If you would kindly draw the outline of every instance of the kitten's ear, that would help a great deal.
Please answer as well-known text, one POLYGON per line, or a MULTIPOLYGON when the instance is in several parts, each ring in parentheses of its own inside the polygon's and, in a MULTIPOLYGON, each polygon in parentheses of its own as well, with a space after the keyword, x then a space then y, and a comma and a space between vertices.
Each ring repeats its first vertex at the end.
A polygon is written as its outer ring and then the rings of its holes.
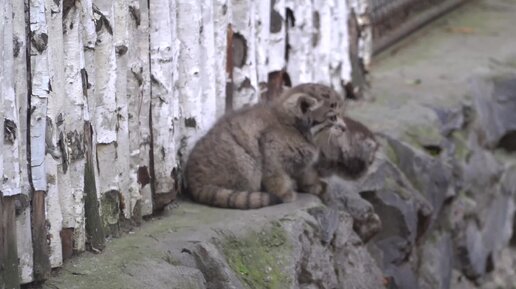
POLYGON ((305 93, 295 93, 290 96, 285 102, 285 108, 296 113, 296 115, 304 115, 309 112, 314 110, 321 105, 317 99, 305 93))
POLYGON ((310 111, 314 110, 318 103, 318 101, 314 98, 306 94, 301 94, 298 99, 297 101, 297 105, 302 114, 305 114, 310 111))

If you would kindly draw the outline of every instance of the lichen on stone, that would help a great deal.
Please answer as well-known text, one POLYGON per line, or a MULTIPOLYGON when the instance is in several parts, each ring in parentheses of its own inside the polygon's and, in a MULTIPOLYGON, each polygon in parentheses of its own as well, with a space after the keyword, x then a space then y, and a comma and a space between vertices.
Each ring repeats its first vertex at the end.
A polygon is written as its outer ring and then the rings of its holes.
POLYGON ((274 223, 271 227, 258 232, 252 232, 243 237, 237 237, 233 235, 226 236, 222 245, 222 249, 227 260, 228 264, 238 277, 250 289, 266 288, 273 289, 278 289, 289 288, 293 280, 291 276, 286 275, 283 268, 287 267, 288 256, 292 250, 292 246, 285 231, 279 223, 274 223))

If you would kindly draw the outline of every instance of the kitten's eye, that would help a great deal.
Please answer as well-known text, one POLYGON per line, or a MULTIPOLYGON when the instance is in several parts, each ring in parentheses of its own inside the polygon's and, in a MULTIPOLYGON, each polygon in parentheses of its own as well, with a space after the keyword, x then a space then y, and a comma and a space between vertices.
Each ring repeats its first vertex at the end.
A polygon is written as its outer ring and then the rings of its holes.
POLYGON ((337 104, 335 103, 331 103, 330 106, 330 108, 336 108, 337 104))
POLYGON ((329 117, 330 121, 334 122, 337 121, 337 116, 333 115, 329 117))

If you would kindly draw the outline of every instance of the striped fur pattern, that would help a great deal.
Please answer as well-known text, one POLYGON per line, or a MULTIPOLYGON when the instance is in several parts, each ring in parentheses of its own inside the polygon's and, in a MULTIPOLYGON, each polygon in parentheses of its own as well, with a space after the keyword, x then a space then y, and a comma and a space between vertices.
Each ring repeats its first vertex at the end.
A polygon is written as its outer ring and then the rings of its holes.
POLYGON ((374 160, 379 144, 376 140, 374 134, 363 124, 348 117, 342 117, 346 125, 347 130, 342 132, 336 132, 332 129, 324 130, 314 136, 314 140, 317 146, 320 150, 320 156, 318 161, 315 166, 318 173, 322 178, 333 174, 345 179, 357 179, 364 175, 374 160))
MULTIPOLYGON (((223 116, 196 144, 190 154, 185 169, 185 175, 187 190, 194 200, 200 203, 223 208, 252 209, 295 200, 299 179, 304 177, 311 170, 318 157, 318 150, 313 143, 312 132, 314 128, 343 125, 337 116, 343 105, 343 98, 327 86, 312 83, 298 86, 286 91, 276 99, 241 109, 223 116)), ((316 194, 318 189, 312 189, 316 194)))

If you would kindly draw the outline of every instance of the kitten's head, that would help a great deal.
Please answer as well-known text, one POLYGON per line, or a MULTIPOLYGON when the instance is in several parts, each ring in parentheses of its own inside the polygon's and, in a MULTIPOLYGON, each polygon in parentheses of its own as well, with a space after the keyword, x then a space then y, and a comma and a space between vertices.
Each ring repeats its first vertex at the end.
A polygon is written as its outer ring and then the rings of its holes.
POLYGON ((293 118, 294 122, 299 129, 308 134, 313 136, 320 130, 332 127, 339 130, 345 130, 345 124, 340 113, 344 108, 344 98, 331 88, 325 85, 313 83, 306 83, 294 87, 284 92, 280 97, 281 104, 285 114, 289 117, 293 118))
POLYGON ((314 135, 314 141, 320 151, 320 157, 315 166, 321 176, 336 175, 346 179, 355 179, 360 177, 366 173, 369 167, 374 161, 379 145, 375 138, 373 133, 363 124, 348 117, 342 117, 345 123, 347 129, 344 131, 338 131, 333 128, 324 129, 314 135))

